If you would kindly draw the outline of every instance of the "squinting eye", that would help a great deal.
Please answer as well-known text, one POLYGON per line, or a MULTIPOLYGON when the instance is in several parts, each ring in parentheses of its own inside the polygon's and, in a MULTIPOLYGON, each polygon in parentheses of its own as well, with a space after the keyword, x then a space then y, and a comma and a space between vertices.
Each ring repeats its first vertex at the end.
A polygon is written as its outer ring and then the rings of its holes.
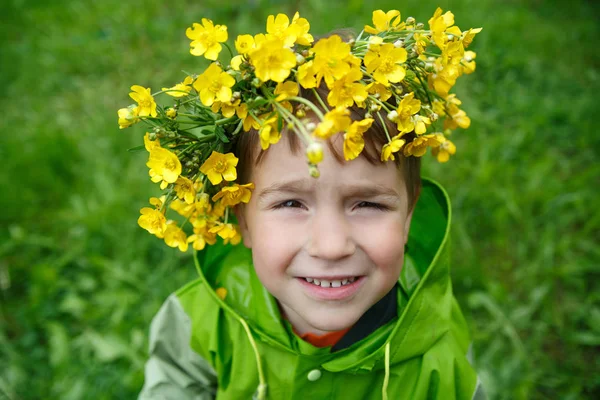
POLYGON ((380 204, 376 203, 369 202, 365 201, 361 201, 357 206, 359 208, 373 208, 379 210, 387 210, 387 207, 384 206, 380 204))
POLYGON ((302 207, 302 204, 296 200, 288 200, 278 204, 275 208, 298 208, 302 207))

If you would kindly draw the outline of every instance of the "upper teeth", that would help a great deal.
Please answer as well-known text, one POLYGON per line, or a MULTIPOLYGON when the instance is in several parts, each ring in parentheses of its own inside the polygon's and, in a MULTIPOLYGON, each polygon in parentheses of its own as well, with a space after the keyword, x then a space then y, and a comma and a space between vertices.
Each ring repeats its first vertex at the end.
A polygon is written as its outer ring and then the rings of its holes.
POLYGON ((304 278, 307 282, 312 283, 318 286, 320 286, 324 288, 330 287, 337 288, 346 285, 355 281, 357 277, 351 277, 353 278, 349 278, 341 280, 330 280, 332 281, 322 279, 304 278))

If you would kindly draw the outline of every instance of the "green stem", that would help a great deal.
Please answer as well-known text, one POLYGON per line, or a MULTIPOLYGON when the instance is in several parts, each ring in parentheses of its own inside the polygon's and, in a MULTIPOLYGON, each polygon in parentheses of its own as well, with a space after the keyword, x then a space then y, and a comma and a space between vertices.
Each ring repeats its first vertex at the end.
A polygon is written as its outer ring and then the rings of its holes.
POLYGON ((381 122, 385 132, 387 138, 390 143, 392 140, 388 131, 386 123, 383 118, 381 114, 381 113, 378 112, 377 114, 381 122))
POLYGON ((300 97, 295 96, 293 97, 288 98, 289 101, 295 101, 306 105, 318 116, 320 120, 324 120, 324 114, 311 102, 305 99, 300 97))
POLYGON ((324 101, 323 101, 318 93, 315 88, 313 88, 311 89, 314 95, 317 99, 318 101, 325 111, 329 111, 329 108, 325 105, 324 101))

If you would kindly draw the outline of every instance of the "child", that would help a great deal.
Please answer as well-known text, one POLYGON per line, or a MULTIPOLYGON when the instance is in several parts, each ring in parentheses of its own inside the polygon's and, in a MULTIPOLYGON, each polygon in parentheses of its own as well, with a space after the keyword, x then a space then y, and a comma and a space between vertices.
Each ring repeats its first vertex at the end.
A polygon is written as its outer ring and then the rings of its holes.
MULTIPOLYGON (((313 46, 315 57, 296 70, 296 81, 302 86, 299 96, 282 86, 286 77, 261 77, 260 53, 241 53, 259 79, 254 87, 265 88, 269 79, 279 82, 273 92, 260 92, 288 126, 281 132, 268 115, 255 128, 231 137, 235 155, 213 151, 199 169, 206 178, 197 200, 176 203, 175 210, 193 220, 194 234, 186 239, 174 235, 173 224, 148 223, 151 212, 142 210, 141 225, 174 247, 190 242, 214 244, 216 233, 227 241, 237 241, 236 231, 227 232, 229 209, 236 214, 244 247, 216 243, 194 257, 200 277, 169 297, 151 324, 150 352, 141 399, 297 399, 371 399, 461 399, 484 398, 476 375, 466 358, 469 340, 465 321, 452 293, 449 272, 448 239, 451 204, 440 185, 420 178, 420 157, 429 146, 443 162, 455 150, 441 133, 425 135, 423 130, 443 111, 454 123, 467 116, 457 108, 451 112, 452 97, 438 113, 426 108, 429 118, 420 114, 419 90, 400 96, 410 81, 371 66, 367 59, 408 46, 403 44, 386 47, 386 40, 370 39, 364 58, 367 74, 373 74, 372 86, 356 87, 358 77, 347 82, 352 104, 347 103, 337 85, 359 64, 344 56, 345 72, 318 73, 319 44, 328 45, 330 61, 342 46, 339 37, 333 36, 313 46), (221 187, 208 207, 204 193, 209 180, 214 186, 235 180, 237 184, 221 187), (213 222, 214 209, 220 209, 225 222, 213 222), (314 84, 302 77, 306 74, 315 76, 314 84), (198 217, 197 210, 202 208, 204 217, 198 217), (391 104, 395 110, 385 114, 391 104)), ((387 33, 423 30, 409 19, 400 25, 398 11, 375 12, 369 34, 389 40, 387 33)), ((444 37, 459 36, 464 47, 468 35, 452 29, 449 15, 438 10, 431 21, 431 41, 441 40, 444 52, 455 42, 444 37), (435 36, 441 22, 443 37, 435 36)), ((186 199, 180 176, 168 183, 166 163, 158 168, 160 143, 147 137, 152 178, 170 184, 180 199, 186 199)), ((289 34, 291 26, 307 26, 295 16, 291 25, 279 16, 271 21, 271 36, 277 24, 289 34)), ((309 40, 306 32, 293 31, 297 46, 309 40)), ((257 51, 269 53, 263 39, 253 39, 257 51)), ((240 108, 235 96, 228 95, 221 102, 240 108)), ((205 106, 208 94, 194 84, 205 106)), ((273 55, 268 69, 280 61, 273 55)), ((202 54, 211 48, 204 42, 202 54)), ((421 91, 421 99, 432 95, 421 91)), ((411 45, 419 47, 419 37, 411 45)))

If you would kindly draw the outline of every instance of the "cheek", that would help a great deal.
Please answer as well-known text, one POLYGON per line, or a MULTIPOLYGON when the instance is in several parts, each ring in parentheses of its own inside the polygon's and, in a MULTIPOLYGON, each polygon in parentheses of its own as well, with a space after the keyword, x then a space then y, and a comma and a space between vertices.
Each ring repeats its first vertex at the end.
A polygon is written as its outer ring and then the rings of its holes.
POLYGON ((252 252, 255 268, 259 277, 269 280, 269 274, 285 272, 295 256, 302 246, 299 233, 294 231, 293 225, 282 223, 279 218, 269 217, 260 217, 255 219, 250 227, 250 231, 252 238, 252 252))
POLYGON ((367 252, 371 260, 378 266, 391 272, 400 269, 403 261, 405 240, 404 233, 404 226, 401 220, 389 220, 374 224, 365 224, 360 229, 361 241, 363 249, 367 252))

